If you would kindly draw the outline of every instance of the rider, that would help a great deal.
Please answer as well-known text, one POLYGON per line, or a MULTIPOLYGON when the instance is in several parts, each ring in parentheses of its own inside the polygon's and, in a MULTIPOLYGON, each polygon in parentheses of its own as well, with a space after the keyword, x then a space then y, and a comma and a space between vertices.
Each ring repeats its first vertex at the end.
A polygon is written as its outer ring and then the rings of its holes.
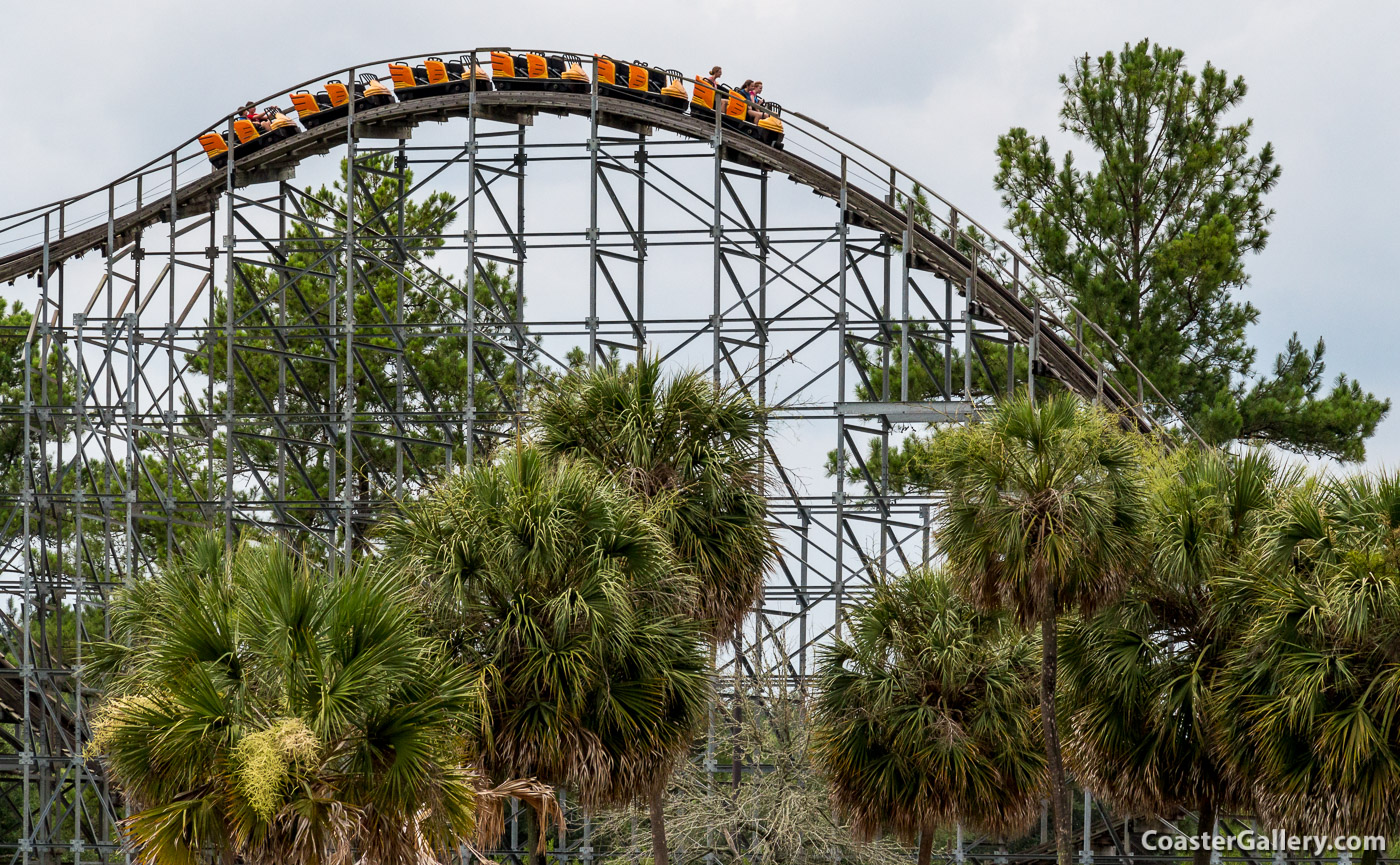
POLYGON ((269 132, 272 118, 265 112, 259 112, 254 102, 250 101, 239 111, 242 118, 248 120, 254 124, 261 134, 269 132))

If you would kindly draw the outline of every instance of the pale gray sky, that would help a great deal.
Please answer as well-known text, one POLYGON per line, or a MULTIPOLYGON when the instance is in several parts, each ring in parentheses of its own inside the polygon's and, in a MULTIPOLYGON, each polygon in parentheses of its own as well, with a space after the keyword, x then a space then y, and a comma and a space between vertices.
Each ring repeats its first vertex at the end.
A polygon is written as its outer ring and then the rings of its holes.
MULTIPOLYGON (((5 3, 0 41, 9 84, 0 91, 0 214, 98 186, 203 129, 235 104, 330 70, 381 58, 494 44, 605 53, 693 71, 722 63, 729 78, 762 77, 766 96, 819 119, 895 162, 989 225, 1005 222, 992 186, 994 138, 1016 124, 1057 137, 1058 77, 1076 55, 1102 53, 1144 37, 1183 49, 1195 69, 1209 59, 1251 85, 1242 113, 1255 118, 1257 142, 1273 141, 1285 173, 1270 203, 1279 211, 1269 249, 1248 263, 1254 280, 1246 295, 1263 311, 1253 338, 1266 365, 1291 332, 1328 341, 1329 376, 1345 370, 1374 392, 1400 401, 1400 350, 1391 334, 1400 318, 1392 251, 1400 234, 1397 93, 1400 82, 1400 2, 996 2, 962 3, 772 0, 606 4, 544 0, 505 2, 190 3, 129 0, 121 3, 72 1, 35 4, 5 3)), ((1400 419, 1390 418, 1370 446, 1371 464, 1400 462, 1400 419)))

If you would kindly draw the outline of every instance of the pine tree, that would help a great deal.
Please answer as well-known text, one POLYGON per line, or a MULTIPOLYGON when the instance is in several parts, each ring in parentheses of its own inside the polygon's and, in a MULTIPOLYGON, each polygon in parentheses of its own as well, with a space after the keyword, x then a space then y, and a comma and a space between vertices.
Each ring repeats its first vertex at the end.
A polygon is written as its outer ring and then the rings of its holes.
POLYGON ((1257 321, 1259 309, 1238 297, 1249 281, 1243 258, 1265 248, 1274 211, 1263 201, 1281 175, 1270 143, 1251 151, 1252 119, 1231 123, 1227 115, 1241 104, 1247 92, 1244 80, 1207 63, 1198 76, 1186 69, 1183 52, 1143 41, 1098 58, 1078 57, 1072 73, 1059 78, 1065 95, 1060 126, 1093 151, 1099 165, 1084 169, 1069 151, 1057 160, 1047 140, 1016 127, 998 139, 996 186, 1010 212, 1009 226, 1038 267, 1067 286, 1080 309, 1108 333, 1205 438, 1218 444, 1237 439, 1266 442, 1298 452, 1350 461, 1364 460, 1365 444, 1391 406, 1342 374, 1324 396, 1324 346, 1320 338, 1310 351, 1294 334, 1268 374, 1255 377, 1256 350, 1246 341, 1246 328, 1257 321))

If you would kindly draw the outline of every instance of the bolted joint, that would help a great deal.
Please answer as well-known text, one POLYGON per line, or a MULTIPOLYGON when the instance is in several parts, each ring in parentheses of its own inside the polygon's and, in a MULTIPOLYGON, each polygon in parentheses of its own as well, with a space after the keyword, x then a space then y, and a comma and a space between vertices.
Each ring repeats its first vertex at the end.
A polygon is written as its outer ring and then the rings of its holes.
POLYGON ((86 313, 74 313, 72 317, 73 325, 80 328, 85 326, 87 318, 86 313))
POLYGON ((585 326, 592 330, 597 328, 600 320, 595 316, 589 316, 584 319, 585 326))
POLYGON ((463 232, 463 242, 468 243, 476 243, 479 238, 479 234, 476 229, 470 229, 463 232))
POLYGON ((721 238, 723 233, 721 225, 712 225, 710 228, 710 235, 713 239, 717 239, 721 238))
POLYGON ((585 143, 586 149, 591 153, 597 153, 601 150, 600 139, 596 137, 590 137, 585 143))
POLYGON ((586 237, 590 240, 595 241, 600 238, 600 230, 596 226, 586 229, 586 237))

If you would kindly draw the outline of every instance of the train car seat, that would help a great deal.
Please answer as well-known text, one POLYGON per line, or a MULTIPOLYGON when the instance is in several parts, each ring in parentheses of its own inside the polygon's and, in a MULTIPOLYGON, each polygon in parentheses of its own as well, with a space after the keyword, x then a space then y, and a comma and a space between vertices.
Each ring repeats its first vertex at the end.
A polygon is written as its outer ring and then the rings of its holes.
POLYGON ((326 83, 326 91, 330 99, 332 106, 337 108, 346 105, 349 101, 350 97, 348 87, 336 78, 326 83))
POLYGON ((736 90, 730 90, 726 101, 725 110, 725 117, 742 121, 747 118, 748 106, 748 102, 740 92, 736 90))
POLYGON ((610 58, 595 54, 595 65, 597 80, 600 85, 612 86, 616 86, 616 63, 610 58))
POLYGON ((259 138, 260 134, 256 126, 253 121, 244 118, 240 118, 234 121, 234 130, 240 144, 246 144, 259 138))
POLYGON ((493 51, 491 56, 493 75, 493 79, 507 79, 516 77, 515 65, 514 58, 505 52, 493 51))
POLYGON ((412 88, 416 85, 411 68, 405 64, 399 63, 389 63, 390 76, 396 90, 412 88))
POLYGON ((290 94, 290 98, 300 117, 304 120, 313 117, 321 111, 321 107, 314 95, 307 91, 302 90, 290 94))
POLYGON ((215 132, 207 132, 199 136, 199 146, 204 148, 204 154, 212 161, 216 161, 220 157, 228 158, 228 141, 224 141, 224 136, 215 132))
POLYGON ((715 104, 715 87, 700 76, 695 76, 691 99, 691 104, 705 110, 713 111, 715 104))

